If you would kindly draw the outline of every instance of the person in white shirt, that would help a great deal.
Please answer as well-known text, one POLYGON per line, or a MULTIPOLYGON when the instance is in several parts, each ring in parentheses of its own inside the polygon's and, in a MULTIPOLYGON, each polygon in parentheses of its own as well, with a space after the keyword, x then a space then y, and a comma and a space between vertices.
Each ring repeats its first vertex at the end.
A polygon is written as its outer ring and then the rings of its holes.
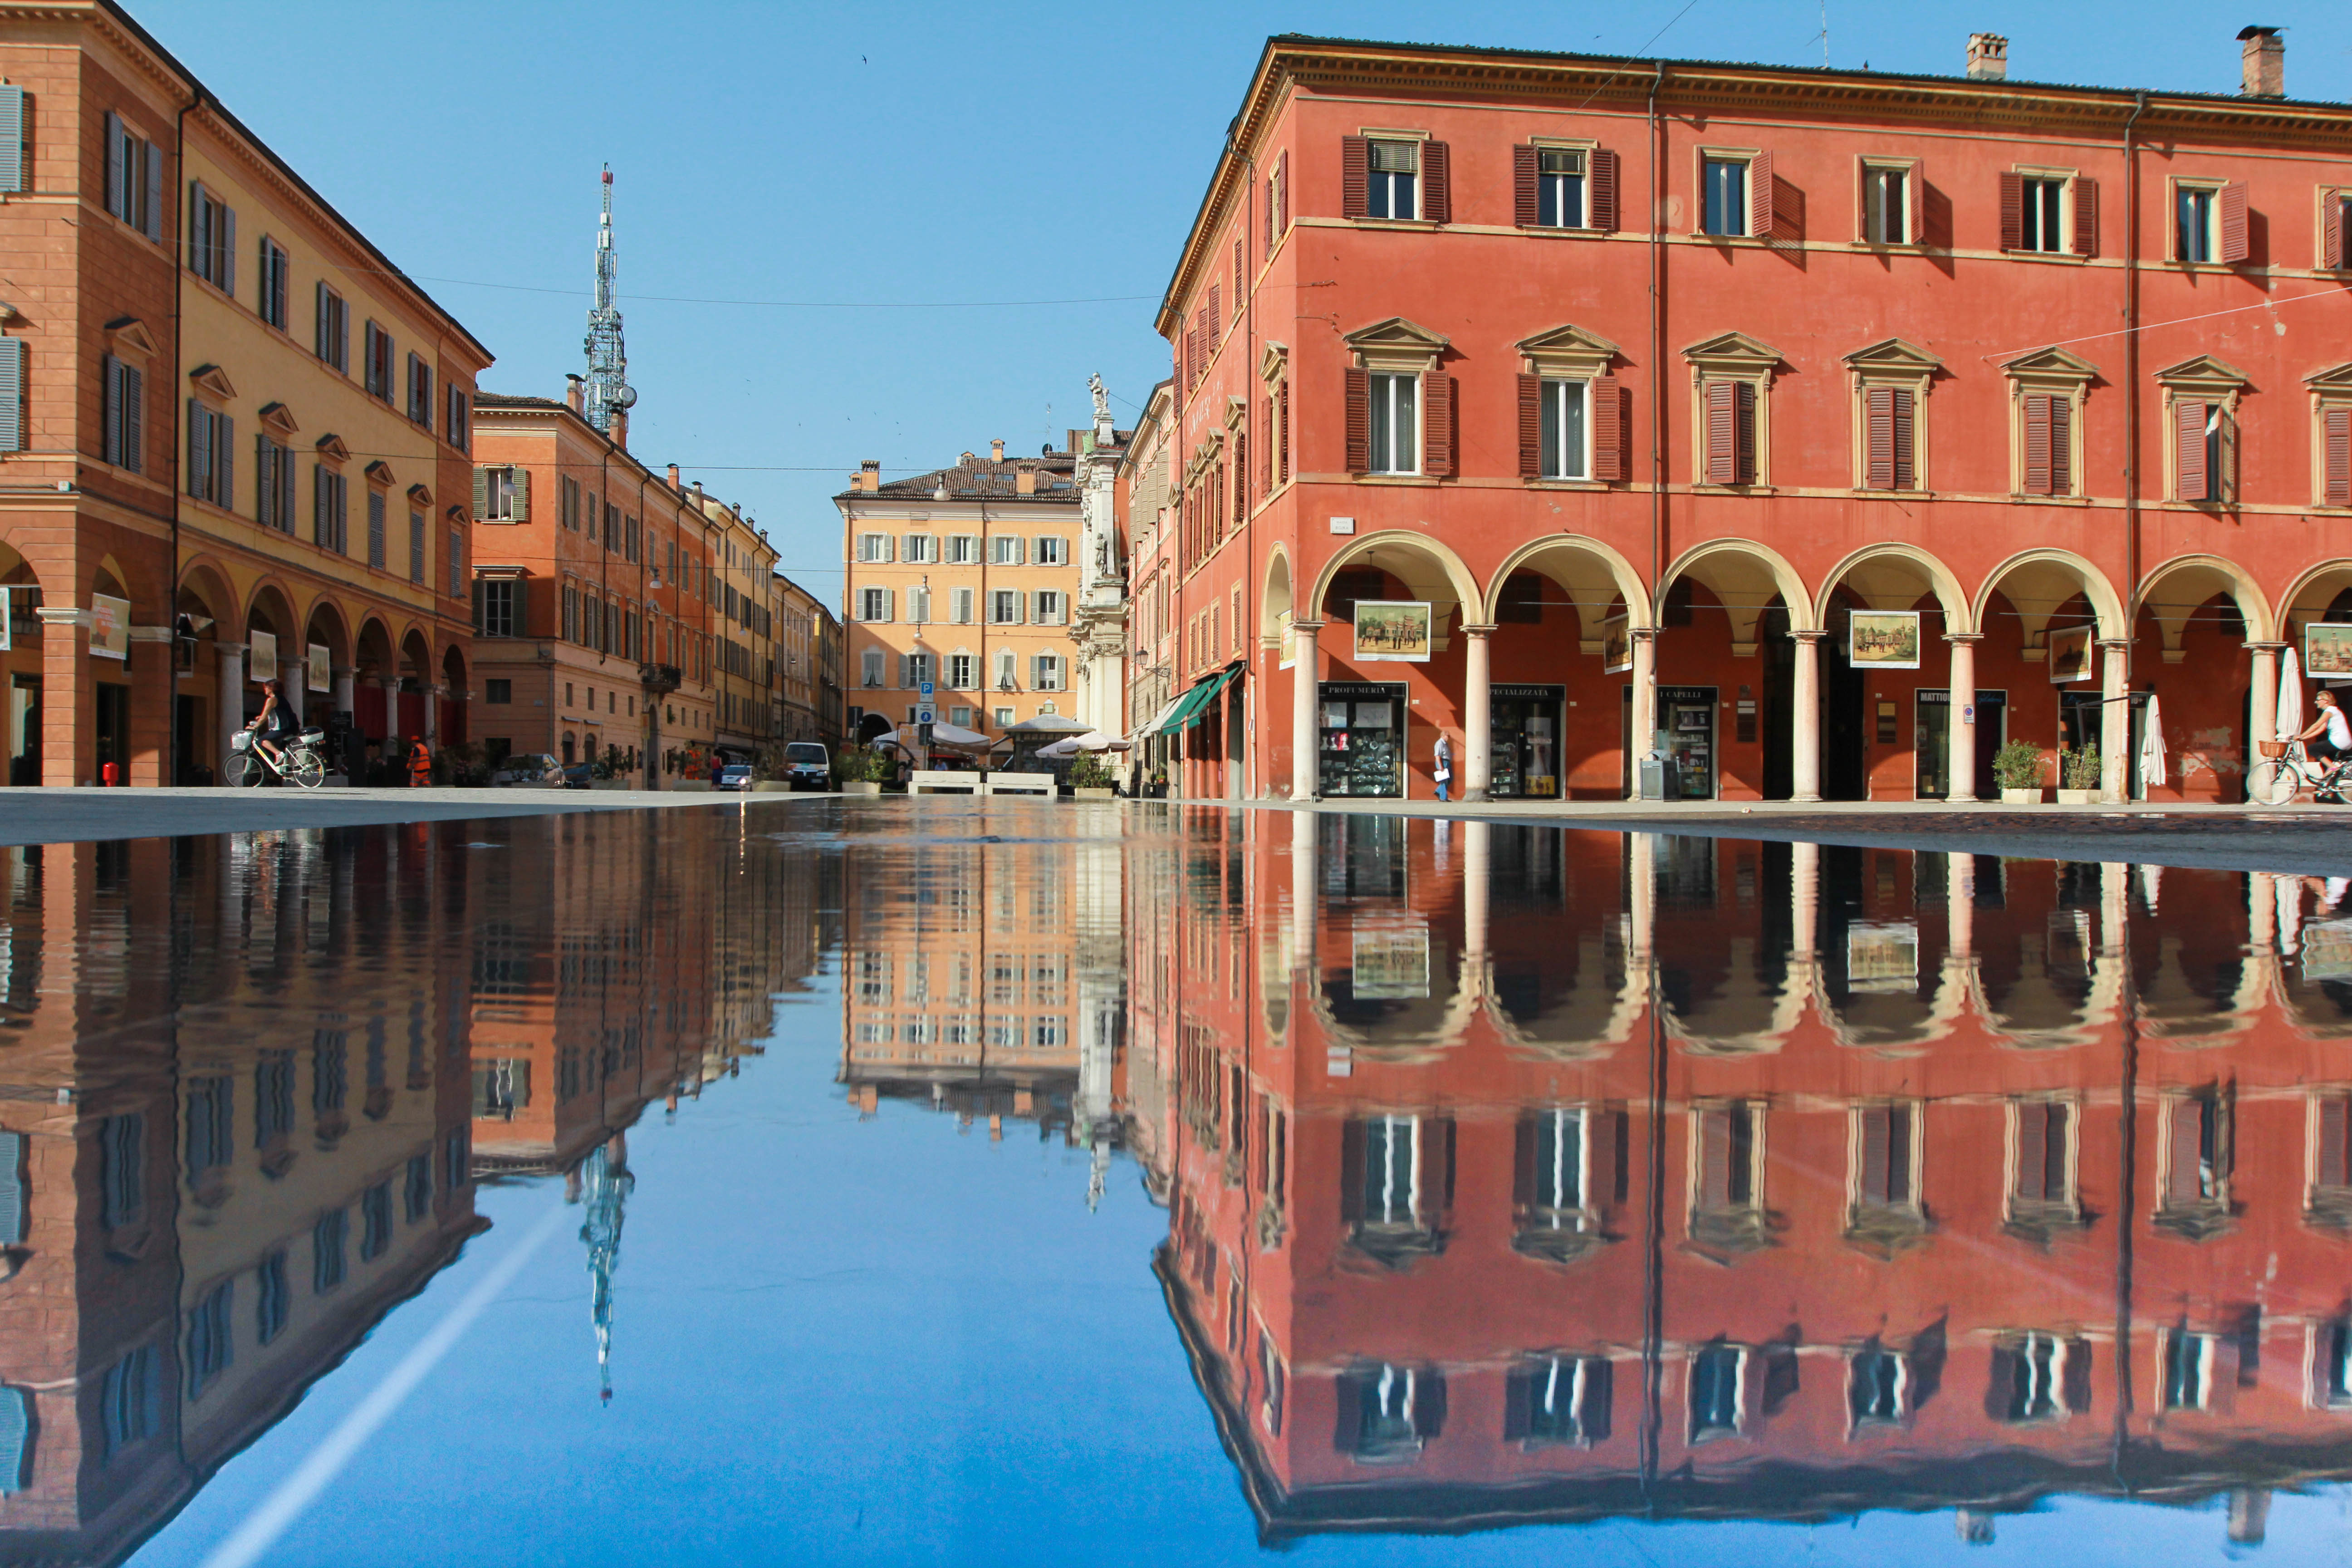
POLYGON ((2322 688, 2314 697, 2317 712, 2314 721, 2294 737, 2305 744, 2306 756, 2315 761, 2334 763, 2314 791, 2321 798, 2339 795, 2346 758, 2352 758, 2352 723, 2338 702, 2334 689, 2322 688))

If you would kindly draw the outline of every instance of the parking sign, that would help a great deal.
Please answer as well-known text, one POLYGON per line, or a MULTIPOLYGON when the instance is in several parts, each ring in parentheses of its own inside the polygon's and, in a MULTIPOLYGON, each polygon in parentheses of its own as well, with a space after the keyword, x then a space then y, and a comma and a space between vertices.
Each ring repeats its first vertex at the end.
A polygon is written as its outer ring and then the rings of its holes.
POLYGON ((935 695, 935 685, 933 681, 927 679, 919 683, 919 696, 928 703, 935 695))

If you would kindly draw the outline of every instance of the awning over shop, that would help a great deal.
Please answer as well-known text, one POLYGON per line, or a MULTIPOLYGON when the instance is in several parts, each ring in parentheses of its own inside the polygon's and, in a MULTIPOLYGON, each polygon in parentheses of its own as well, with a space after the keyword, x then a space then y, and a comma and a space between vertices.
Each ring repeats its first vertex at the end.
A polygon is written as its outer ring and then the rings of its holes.
POLYGON ((1190 702, 1175 721, 1181 729, 1191 729, 1201 722, 1205 707, 1219 695, 1224 688, 1239 677, 1243 667, 1235 664, 1195 688, 1197 698, 1190 702))
POLYGON ((1196 721, 1195 715, 1199 708, 1221 689, 1225 677, 1222 672, 1216 676, 1204 678, 1182 694, 1146 734, 1172 734, 1196 721))
POLYGON ((1149 739, 1161 732, 1166 723, 1190 696, 1188 691, 1171 700, 1150 720, 1138 729, 1129 739, 1135 741, 1149 739))

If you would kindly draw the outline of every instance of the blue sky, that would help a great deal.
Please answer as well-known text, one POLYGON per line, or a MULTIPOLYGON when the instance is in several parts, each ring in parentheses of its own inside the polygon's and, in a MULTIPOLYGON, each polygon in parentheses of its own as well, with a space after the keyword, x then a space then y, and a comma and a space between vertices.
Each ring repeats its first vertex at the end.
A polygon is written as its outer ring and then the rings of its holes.
MULTIPOLYGON (((890 475, 926 469, 998 437, 1030 453, 1085 419, 1087 374, 1102 373, 1124 423, 1166 368, 1152 310, 1265 35, 1284 32, 1813 65, 1823 58, 1822 0, 1616 0, 1608 5, 1349 3, 1156 6, 667 4, 132 0, 141 21, 498 355, 488 387, 551 395, 581 366, 600 164, 614 164, 637 453, 748 505, 797 576, 829 600, 839 592, 838 520, 828 500, 861 459, 878 457, 890 475), (1108 302, 935 310, 938 304, 1078 300, 1108 302), (820 309, 680 300, 822 301, 820 309)), ((2303 0, 2219 10, 2186 0, 1829 3, 1829 61, 1837 67, 1958 73, 1969 31, 2006 33, 2017 78, 2211 91, 2237 89, 2237 27, 2250 21, 2288 26, 2288 88, 2296 97, 2352 100, 2352 9, 2303 0)))

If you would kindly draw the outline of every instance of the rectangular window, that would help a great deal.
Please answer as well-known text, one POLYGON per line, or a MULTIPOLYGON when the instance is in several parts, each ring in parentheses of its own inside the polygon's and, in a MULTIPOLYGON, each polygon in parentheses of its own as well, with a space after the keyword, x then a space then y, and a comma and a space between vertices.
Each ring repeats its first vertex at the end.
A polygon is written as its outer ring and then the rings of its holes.
POLYGON ((101 1415, 102 1431, 102 1458, 110 1459, 126 1448, 155 1434, 160 1426, 158 1358, 155 1347, 144 1344, 130 1352, 107 1370, 102 1382, 101 1415))
POLYGON ((273 441, 268 435, 257 437, 256 489, 257 519, 264 527, 291 534, 295 528, 295 487, 296 463, 292 450, 273 441))
POLYGON ((884 684, 885 655, 881 649, 869 648, 863 651, 861 658, 861 686, 869 689, 881 689, 884 684))
POLYGON ((2222 403, 2183 399, 2175 404, 2175 448, 2179 499, 2194 502, 2221 502, 2227 498, 2227 409, 2222 403))
MULTIPOLYGON (((995 684, 998 689, 1009 692, 1016 689, 1016 661, 1014 654, 1009 649, 1000 649, 995 656, 995 684)), ((1008 718, 1000 721, 1009 725, 1013 721, 1008 718)), ((1002 710, 1003 713, 1011 710, 1002 710)))
POLYGON ((467 1129, 461 1128, 448 1133, 444 1143, 443 1184, 445 1190, 455 1194, 467 1185, 470 1178, 468 1137, 467 1129))
POLYGON ((2352 506, 2352 407, 2337 405, 2323 407, 2320 413, 2320 438, 2322 449, 2321 504, 2331 506, 2352 506))
POLYGON ((312 1238, 314 1294, 325 1294, 339 1287, 344 1279, 347 1265, 348 1212, 339 1208, 323 1215, 314 1223, 312 1238))
POLYGON ((1418 217, 1417 187, 1421 150, 1417 142, 1373 141, 1369 145, 1368 213, 1370 217, 1409 220, 1418 217))
POLYGON ((314 353, 318 358, 341 373, 348 374, 348 304, 340 294, 322 281, 316 285, 314 353))
POLYGON ((407 408, 410 420, 429 432, 433 426, 434 417, 432 390, 433 370, 421 356, 412 352, 407 356, 407 408))
POLYGON ((1511 1405, 1506 1418, 1510 1433, 1530 1446, 1591 1446, 1606 1439, 1610 1433, 1612 1364, 1605 1356, 1552 1356, 1542 1357, 1513 1373, 1507 1381, 1511 1405))
POLYGON ((862 563, 887 563, 892 559, 890 536, 883 533, 866 533, 858 536, 857 561, 862 563))
POLYGON ((408 1160, 404 1185, 404 1208, 406 1221, 412 1225, 419 1223, 429 1217, 433 1188, 430 1155, 419 1154, 408 1160))
POLYGON ((975 610, 975 590, 969 587, 958 587, 950 590, 950 620, 952 624, 970 625, 974 623, 975 610))
POLYGON ((1909 169, 1867 166, 1863 169, 1863 199, 1864 239, 1872 245, 1895 246, 1913 243, 1911 174, 1909 169))
POLYGON ((290 261, 288 253, 265 236, 259 242, 258 254, 259 289, 258 309, 264 321, 282 331, 289 325, 290 261))
POLYGON ((365 323, 364 333, 363 386, 366 392, 389 404, 394 396, 394 341, 391 334, 371 321, 365 323))
POLYGON ((990 563, 997 565, 1024 565, 1024 541, 1017 536, 992 536, 990 540, 990 563))
POLYGON ((132 473, 143 471, 143 378, 142 371, 109 355, 102 360, 104 404, 102 411, 104 461, 132 473))
POLYGON ((1854 1113, 1854 1202, 1863 1208, 1914 1209, 1916 1205, 1913 1155, 1918 1145, 1917 1107, 1910 1103, 1858 1107, 1854 1113))
POLYGON ((382 489, 371 487, 367 500, 368 563, 372 568, 383 569, 387 563, 387 542, 386 497, 382 489))
POLYGON ((286 1275, 286 1252, 278 1248, 264 1257, 256 1268, 257 1303, 256 1331, 257 1342, 264 1345, 271 1343, 286 1326, 290 1308, 290 1292, 286 1275))
POLYGON ((2227 1126, 2223 1105, 2217 1091, 2209 1089, 2168 1100, 2166 1108, 2168 1114, 2161 1192, 2163 1209, 2191 1210, 2223 1199, 2228 1165, 2227 1126))
POLYGON ((185 1142, 187 1174, 192 1185, 204 1186, 210 1172, 226 1166, 234 1156, 233 1080, 225 1075, 196 1076, 188 1080, 185 1142))
POLYGON ((991 594, 991 625, 1014 625, 1020 623, 1023 595, 1016 590, 993 590, 991 594))
POLYGON ((108 211, 153 241, 161 239, 163 157, 160 148, 130 131, 117 114, 109 111, 104 120, 107 143, 106 205, 108 211))
POLYGON ((2053 1205, 2071 1208, 2074 1202, 2074 1109, 2064 1101, 2028 1100, 2017 1102, 2015 1153, 2010 1185, 2012 1214, 2031 1205, 2053 1205))
POLYGON ((478 584, 479 608, 478 634, 486 637, 509 637, 517 635, 517 617, 518 582, 510 578, 482 579, 478 584))
POLYGON ((1757 483, 1757 385, 1746 381, 1712 381, 1705 385, 1705 482, 1717 485, 1748 485, 1757 483))
POLYGON ((518 470, 511 467, 496 467, 477 469, 478 515, 485 522, 516 522, 516 502, 520 488, 517 482, 518 470))
POLYGON ((1693 1357, 1688 1376, 1690 1442, 1696 1443, 1738 1433, 1745 1405, 1746 1347, 1717 1343, 1703 1348, 1693 1357))
POLYGON ((965 535, 953 535, 947 538, 945 560, 949 564, 974 564, 979 563, 981 558, 980 540, 978 536, 965 535))
POLYGON ((2216 1342, 2215 1336, 2174 1329, 2164 1333, 2162 1408, 2168 1410, 2204 1409, 2210 1402, 2216 1342))
POLYGON ((1536 153, 1538 170, 1537 193, 1537 226, 1570 228, 1586 227, 1586 154, 1580 150, 1540 148, 1536 153))
POLYGON ((426 531, 425 515, 420 511, 411 510, 408 515, 409 531, 408 550, 409 580, 415 584, 422 586, 426 582, 426 531))
POLYGON ((1010 707, 997 707, 992 711, 994 726, 1001 730, 1008 728, 1015 722, 1015 710, 1010 707))
POLYGON ((1034 624, 1050 626, 1062 624, 1065 618, 1064 595, 1057 592, 1041 591, 1035 596, 1034 624))
POLYGON ((1711 236, 1735 237, 1748 236, 1750 220, 1748 192, 1749 163, 1743 159, 1706 159, 1703 165, 1702 195, 1702 233, 1711 236))
POLYGON ((1412 474, 1419 472, 1421 446, 1417 405, 1418 377, 1411 374, 1375 374, 1369 376, 1369 471, 1375 473, 1412 474))
POLYGON ((236 214, 199 182, 192 182, 189 190, 189 271, 234 297, 236 214))
POLYGON ((348 554, 347 524, 347 480, 343 475, 320 463, 314 466, 313 505, 313 543, 320 548, 348 554))
POLYGON ((1066 542, 1058 536, 1041 536, 1035 540, 1035 563, 1041 565, 1062 565, 1067 563, 1066 542))
POLYGON ((1035 655, 1033 660, 1032 689, 1042 691, 1059 691, 1063 689, 1063 661, 1059 655, 1035 655))
POLYGON ((907 590, 908 618, 910 623, 919 626, 930 621, 930 591, 926 587, 911 587, 907 590))
POLYGON ((454 528, 448 531, 445 553, 446 574, 446 594, 453 598, 461 596, 464 592, 463 558, 463 531, 454 528))
POLYGON ((2031 394, 2021 399, 2024 450, 2022 493, 2058 497, 2072 496, 2074 491, 2072 475, 2072 399, 2064 394, 2031 394))
POLYGON ((448 444, 461 451, 470 450, 470 402, 465 389, 454 384, 445 386, 446 407, 444 434, 448 444))
MULTIPOLYGON (((959 653, 947 656, 948 685, 954 689, 972 689, 977 682, 977 659, 971 654, 959 653)), ((957 722, 968 722, 968 720, 961 720, 957 722)))
POLYGON ((2034 253, 2061 254, 2067 250, 2067 237, 2064 232, 2066 182, 2063 178, 2027 176, 2020 181, 2020 230, 2017 248, 2034 253))
POLYGON ((363 1192, 361 1202, 362 1226, 360 1256, 362 1261, 372 1261, 383 1256, 388 1248, 393 1232, 392 1205, 389 1182, 373 1184, 363 1192))
MULTIPOLYGON (((107 1229, 115 1229, 135 1224, 143 1218, 145 1188, 144 1157, 146 1142, 144 1115, 136 1111, 108 1117, 100 1126, 101 1222, 107 1229)), ((24 1241, 22 1180, 17 1178, 16 1223, 10 1245, 24 1241)), ((14 1177, 22 1164, 22 1144, 8 1151, 10 1174, 14 1177)))
POLYGON ((1559 479, 1585 479, 1591 475, 1588 410, 1590 384, 1582 381, 1545 379, 1541 390, 1541 447, 1540 472, 1543 478, 1559 479))
POLYGON ((496 705, 510 704, 512 700, 512 681, 509 679, 489 679, 485 681, 485 700, 487 703, 496 705))
POLYGON ((902 654, 899 658, 899 687, 903 689, 919 689, 923 683, 935 680, 932 656, 926 654, 902 654))
POLYGON ((908 563, 937 563, 938 558, 937 538, 931 534, 910 533, 905 537, 904 561, 908 563))
POLYGON ((230 1316, 233 1307, 233 1281, 224 1280, 205 1295, 188 1314, 187 1350, 189 1392, 191 1399, 200 1396, 232 1363, 234 1334, 230 1316))
POLYGON ((234 421, 227 416, 210 409, 198 400, 190 399, 187 408, 188 443, 188 492, 192 497, 226 508, 234 508, 233 468, 234 449, 234 421))
POLYGON ((1864 392, 1865 446, 1865 489, 1911 490, 1916 485, 1916 438, 1914 390, 1907 388, 1871 387, 1864 392))
POLYGON ((889 620, 889 589, 868 587, 859 591, 859 620, 869 623, 882 623, 889 620))
POLYGON ((2221 247, 2219 232, 2218 190, 2180 185, 2176 188, 2176 260, 2192 263, 2210 263, 2219 259, 2221 247))

